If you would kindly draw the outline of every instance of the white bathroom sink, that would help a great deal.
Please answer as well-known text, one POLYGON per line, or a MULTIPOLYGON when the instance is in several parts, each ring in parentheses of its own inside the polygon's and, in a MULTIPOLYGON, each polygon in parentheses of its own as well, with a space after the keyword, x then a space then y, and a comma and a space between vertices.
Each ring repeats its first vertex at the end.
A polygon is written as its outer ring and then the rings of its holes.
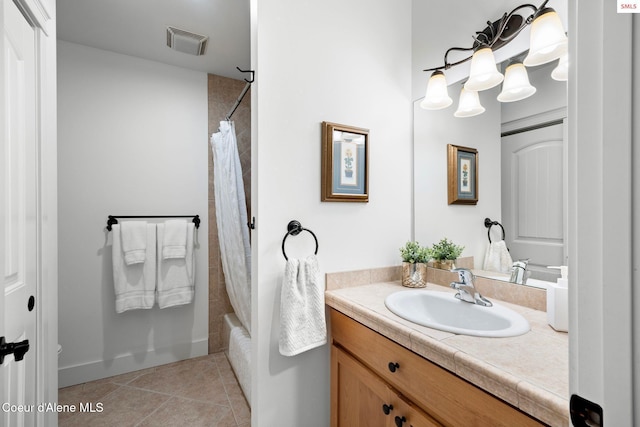
POLYGON ((508 308, 494 303, 492 307, 486 307, 458 300, 450 293, 420 289, 394 292, 385 299, 385 305, 391 312, 411 322, 431 328, 458 334, 486 337, 510 337, 524 334, 530 330, 530 326, 527 320, 518 313, 508 308))

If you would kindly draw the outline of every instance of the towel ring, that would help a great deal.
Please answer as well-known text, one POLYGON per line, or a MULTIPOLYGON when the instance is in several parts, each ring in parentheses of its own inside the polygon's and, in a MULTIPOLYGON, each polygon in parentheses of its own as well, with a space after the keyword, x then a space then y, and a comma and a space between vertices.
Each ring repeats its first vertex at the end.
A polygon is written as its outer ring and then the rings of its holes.
POLYGON ((485 218, 484 223, 485 227, 488 228, 488 239, 490 243, 492 243, 490 235, 491 229, 492 226, 496 225, 500 227, 502 231, 502 240, 505 240, 505 231, 503 226, 497 221, 491 221, 491 219, 487 218, 485 218))
POLYGON ((288 236, 291 235, 296 236, 302 232, 302 231, 306 231, 310 233, 313 237, 315 241, 316 247, 315 252, 316 256, 318 252, 318 247, 319 247, 317 238, 315 234, 310 230, 302 227, 299 221, 293 220, 288 223, 287 232, 284 237, 282 243, 282 250, 285 260, 288 260, 285 250, 285 242, 288 236))

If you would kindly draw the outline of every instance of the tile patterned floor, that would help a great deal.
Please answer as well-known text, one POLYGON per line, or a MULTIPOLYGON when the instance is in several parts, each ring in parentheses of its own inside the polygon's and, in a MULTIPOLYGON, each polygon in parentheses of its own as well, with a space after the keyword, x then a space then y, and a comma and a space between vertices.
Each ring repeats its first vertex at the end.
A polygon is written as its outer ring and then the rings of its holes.
POLYGON ((94 403, 94 408, 99 408, 98 403, 102 404, 103 412, 60 412, 59 417, 59 427, 92 426, 122 426, 141 427, 145 426, 234 427, 250 427, 250 409, 225 355, 221 352, 213 354, 60 389, 58 404, 63 405, 74 405, 78 408, 81 401, 84 405, 90 402, 94 403))

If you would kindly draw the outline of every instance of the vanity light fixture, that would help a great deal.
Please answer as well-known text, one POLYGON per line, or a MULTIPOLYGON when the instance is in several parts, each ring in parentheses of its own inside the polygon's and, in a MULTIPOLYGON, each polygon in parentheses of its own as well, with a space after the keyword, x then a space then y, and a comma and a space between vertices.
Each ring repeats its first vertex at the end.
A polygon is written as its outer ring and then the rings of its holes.
POLYGON ((554 9, 545 7, 541 7, 534 15, 534 19, 531 26, 530 37, 530 46, 529 53, 523 62, 525 66, 532 66, 541 65, 557 59, 568 50, 568 40, 560 19, 554 9))
POLYGON ((463 87, 460 94, 458 108, 454 114, 455 117, 470 117, 478 115, 483 113, 485 109, 480 103, 478 93, 477 91, 469 90, 464 86, 463 87))
MULTIPOLYGON (((471 60, 471 69, 469 78, 465 84, 465 89, 476 92, 494 87, 504 80, 503 89, 498 98, 501 102, 511 102, 531 96, 536 90, 529 83, 524 67, 514 73, 513 80, 502 75, 497 69, 493 52, 512 41, 526 27, 531 24, 530 47, 528 54, 523 62, 524 66, 535 66, 556 60, 568 52, 568 41, 560 19, 554 9, 546 6, 549 0, 545 0, 539 7, 529 4, 520 5, 494 22, 487 21, 488 26, 484 30, 476 32, 473 45, 469 48, 451 47, 444 54, 444 65, 423 70, 433 72, 429 81, 427 92, 421 106, 426 109, 444 109, 452 103, 442 102, 442 88, 438 92, 428 90, 437 78, 438 85, 447 84, 443 71, 471 60), (449 61, 448 56, 453 51, 470 52, 467 56, 454 62, 449 61), (520 12, 527 9, 532 12, 524 17, 520 12), (514 86, 520 80, 519 90, 514 86), (526 84, 522 83, 526 76, 526 84)), ((560 64, 556 73, 558 80, 564 76, 560 64)))
POLYGON ((489 89, 495 87, 503 81, 504 77, 497 69, 493 51, 490 47, 483 47, 474 52, 471 61, 470 75, 469 78, 465 84, 465 89, 473 91, 480 91, 489 89))
POLYGON ((439 70, 433 72, 429 80, 425 97, 420 104, 422 108, 433 110, 443 109, 451 105, 453 101, 449 96, 446 80, 443 72, 439 70))
POLYGON ((552 72, 551 77, 555 80, 560 81, 564 81, 568 80, 568 53, 564 53, 560 58, 557 66, 552 72))
POLYGON ((532 95, 536 92, 536 88, 530 84, 526 67, 520 62, 515 62, 508 65, 505 71, 505 77, 501 92, 496 99, 501 102, 512 102, 524 99, 532 95))

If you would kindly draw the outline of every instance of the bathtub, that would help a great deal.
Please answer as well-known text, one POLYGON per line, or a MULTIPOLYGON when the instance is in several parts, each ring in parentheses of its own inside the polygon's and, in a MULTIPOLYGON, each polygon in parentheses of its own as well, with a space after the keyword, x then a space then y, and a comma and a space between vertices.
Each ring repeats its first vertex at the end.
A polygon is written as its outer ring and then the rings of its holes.
POLYGON ((226 349, 225 352, 228 359, 248 403, 251 407, 251 339, 248 333, 234 313, 224 314, 223 333, 223 343, 226 349))

